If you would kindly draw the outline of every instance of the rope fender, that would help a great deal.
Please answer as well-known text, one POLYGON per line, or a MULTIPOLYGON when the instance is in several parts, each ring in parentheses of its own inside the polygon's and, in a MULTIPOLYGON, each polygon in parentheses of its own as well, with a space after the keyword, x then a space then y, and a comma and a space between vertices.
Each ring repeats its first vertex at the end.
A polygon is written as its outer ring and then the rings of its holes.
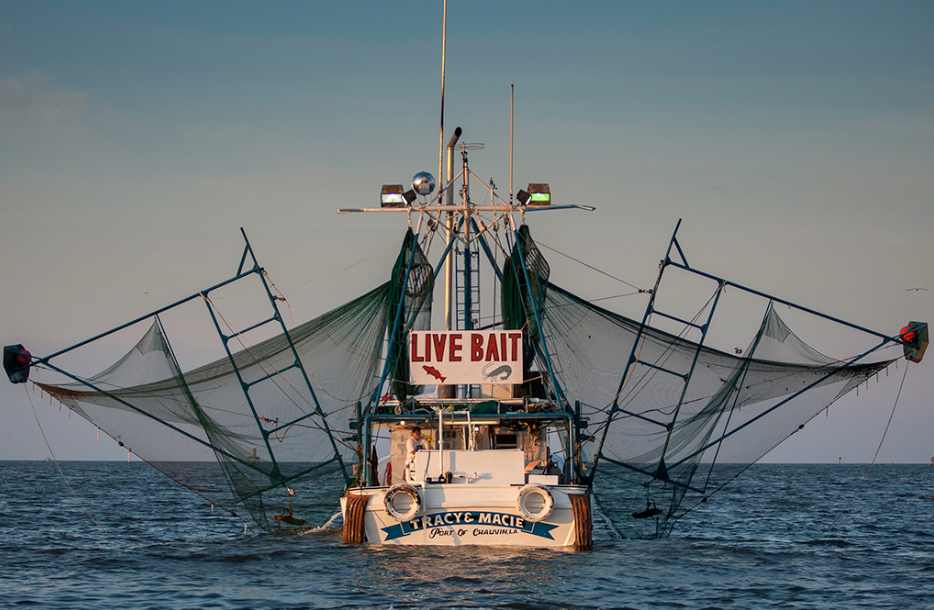
POLYGON ((592 535, 592 518, 589 493, 582 494, 569 494, 568 496, 571 501, 574 513, 575 533, 575 546, 581 549, 587 549, 591 548, 593 544, 592 535))
POLYGON ((342 542, 352 544, 361 544, 366 541, 364 519, 367 507, 370 497, 368 494, 356 494, 348 493, 342 533, 342 542))

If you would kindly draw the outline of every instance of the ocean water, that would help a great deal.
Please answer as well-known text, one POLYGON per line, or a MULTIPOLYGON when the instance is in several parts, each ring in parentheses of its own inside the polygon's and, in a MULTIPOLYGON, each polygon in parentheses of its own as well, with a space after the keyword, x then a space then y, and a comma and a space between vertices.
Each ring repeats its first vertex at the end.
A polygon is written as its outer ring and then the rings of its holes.
MULTIPOLYGON (((400 548, 341 545, 339 531, 329 527, 301 534, 244 532, 243 522, 219 511, 142 463, 61 463, 76 493, 103 529, 84 512, 51 462, 0 462, 0 607, 57 609, 212 608, 801 608, 934 608, 934 499, 934 467, 918 465, 876 465, 865 479, 866 465, 754 465, 736 482, 684 517, 666 540, 617 539, 606 526, 597 527, 594 550, 580 552, 501 548, 400 548)), ((601 504, 613 507, 613 491, 600 491, 601 504)))

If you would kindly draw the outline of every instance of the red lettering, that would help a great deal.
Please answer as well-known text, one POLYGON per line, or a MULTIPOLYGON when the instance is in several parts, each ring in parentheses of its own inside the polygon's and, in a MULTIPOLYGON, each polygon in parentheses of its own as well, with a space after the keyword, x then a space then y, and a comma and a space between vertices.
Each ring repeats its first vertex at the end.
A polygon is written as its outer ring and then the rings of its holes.
POLYGON ((489 337, 485 360, 489 362, 490 361, 498 361, 500 358, 495 333, 491 333, 489 337))
POLYGON ((434 346, 436 358, 439 361, 443 361, 444 357, 444 351, 446 340, 446 334, 435 334, 431 336, 433 336, 434 346))
POLYGON ((500 341, 500 353, 503 360, 507 360, 506 337, 506 333, 499 333, 500 341))
POLYGON ((463 334, 458 333, 450 335, 451 340, 449 344, 449 362, 459 362, 463 359, 456 353, 462 350, 462 346, 460 344, 460 340, 463 334))
POLYGON ((418 356, 417 350, 417 336, 412 334, 411 341, 411 362, 423 362, 425 358, 418 356))
POLYGON ((518 344, 522 337, 522 333, 509 333, 509 337, 511 340, 512 353, 511 361, 518 361, 518 344))
POLYGON ((484 353, 483 348, 483 339, 482 335, 476 334, 471 334, 471 361, 473 362, 482 361, 484 353))

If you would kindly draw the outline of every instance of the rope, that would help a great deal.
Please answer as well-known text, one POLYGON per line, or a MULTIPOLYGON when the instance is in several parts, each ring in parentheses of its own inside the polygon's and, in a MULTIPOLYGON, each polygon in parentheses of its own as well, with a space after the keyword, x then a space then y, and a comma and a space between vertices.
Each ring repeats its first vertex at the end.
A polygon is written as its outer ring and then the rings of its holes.
POLYGON ((575 546, 581 549, 590 549, 593 544, 592 534, 593 528, 589 494, 585 493, 583 494, 568 494, 573 510, 575 530, 575 546))
POLYGON ((636 290, 640 293, 647 293, 651 291, 639 287, 614 276, 597 268, 572 257, 546 245, 536 239, 536 244, 550 250, 575 262, 628 286, 636 290))
POLYGON ((400 240, 367 257, 356 262, 310 284, 304 287, 290 293, 285 296, 290 296, 294 295, 347 270, 370 259, 371 258, 389 249, 397 246, 403 242, 400 240))
POLYGON ((53 452, 42 427, 28 392, 24 385, 23 387, 28 399, 41 434, 51 455, 52 459, 60 473, 66 485, 76 500, 85 512, 94 523, 102 532, 106 533, 106 531, 96 520, 77 496, 60 466, 53 452))
POLYGON ((356 494, 348 492, 346 496, 346 504, 342 536, 342 543, 359 544, 366 542, 365 523, 366 509, 371 496, 367 494, 356 494))
MULTIPOLYGON (((820 536, 826 534, 835 524, 839 518, 848 508, 859 492, 861 487, 868 476, 877 458, 894 415, 901 393, 907 371, 907 366, 899 387, 893 408, 874 456, 868 468, 853 495, 844 507, 837 515, 828 527, 821 532, 820 536)), ((711 492, 707 494, 699 501, 679 515, 674 516, 669 520, 669 524, 672 528, 680 519, 697 508, 700 504, 704 503, 711 497, 721 491, 742 474, 747 468, 743 468, 711 492)))
POLYGON ((908 368, 906 359, 906 366, 892 410, 875 453, 871 462, 864 475, 853 494, 841 511, 837 515, 827 528, 822 531, 820 535, 822 536, 832 529, 842 514, 846 512, 852 502, 859 493, 871 470, 875 463, 895 413, 907 373, 908 368))
POLYGON ((593 299, 590 299, 586 302, 591 303, 595 303, 601 301, 619 298, 631 296, 640 294, 644 292, 644 291, 640 289, 636 292, 632 292, 615 295, 605 297, 601 297, 593 299))
MULTIPOLYGON (((307 360, 301 342, 295 342, 294 345, 307 373, 315 383, 319 389, 330 397, 340 402, 348 403, 341 410, 346 409, 354 403, 369 397, 372 392, 371 390, 365 390, 363 394, 355 398, 342 398, 330 393, 317 378, 307 360)), ((263 273, 272 289, 281 296, 275 298, 285 303, 288 311, 291 327, 290 331, 296 328, 292 314, 293 308, 287 298, 277 287, 265 271, 263 273)), ((243 335, 236 329, 232 327, 228 321, 224 319, 225 323, 237 334, 239 340, 243 335)), ((308 319, 300 310, 299 314, 308 319)), ((281 374, 274 367, 273 369, 281 376, 281 374)), ((252 348, 254 346, 244 339, 252 348)), ((216 311, 216 307, 212 303, 211 305, 216 311)), ((339 411, 332 411, 329 415, 339 411)), ((267 358, 263 361, 269 363, 267 358)), ((257 364, 263 365, 257 361, 257 364)))

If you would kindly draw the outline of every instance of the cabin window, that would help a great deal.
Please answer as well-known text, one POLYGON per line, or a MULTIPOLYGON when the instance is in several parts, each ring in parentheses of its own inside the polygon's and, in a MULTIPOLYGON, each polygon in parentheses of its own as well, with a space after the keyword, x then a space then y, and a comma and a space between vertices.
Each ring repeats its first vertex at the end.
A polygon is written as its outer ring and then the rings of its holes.
POLYGON ((496 449, 515 449, 519 447, 518 442, 518 435, 515 433, 496 433, 494 440, 496 449))

